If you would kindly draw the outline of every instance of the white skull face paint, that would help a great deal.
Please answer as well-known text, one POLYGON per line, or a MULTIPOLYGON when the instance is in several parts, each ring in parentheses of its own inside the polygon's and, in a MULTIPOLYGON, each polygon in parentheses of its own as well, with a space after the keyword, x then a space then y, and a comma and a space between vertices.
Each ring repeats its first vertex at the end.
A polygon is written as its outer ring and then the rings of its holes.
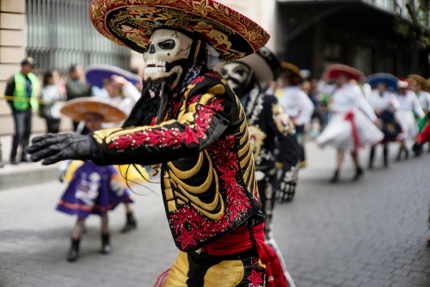
POLYGON ((250 74, 250 70, 249 67, 239 62, 231 62, 224 64, 221 71, 221 75, 226 79, 231 88, 235 90, 248 82, 248 78, 250 74))
POLYGON ((190 53, 193 41, 191 38, 180 32, 173 30, 165 29, 161 29, 155 31, 152 35, 149 42, 147 51, 144 54, 145 65, 144 76, 145 81, 150 78, 154 80, 163 78, 167 78, 176 73, 177 75, 173 84, 170 88, 174 89, 176 86, 184 69, 183 65, 188 58, 190 53))

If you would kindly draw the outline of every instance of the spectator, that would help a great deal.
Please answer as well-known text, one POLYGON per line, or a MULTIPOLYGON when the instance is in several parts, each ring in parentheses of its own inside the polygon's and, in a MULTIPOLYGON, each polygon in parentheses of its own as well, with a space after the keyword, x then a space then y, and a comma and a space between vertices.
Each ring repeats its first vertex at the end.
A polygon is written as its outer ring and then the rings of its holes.
POLYGON ((30 162, 26 155, 26 151, 31 133, 32 119, 32 109, 38 110, 37 97, 40 85, 38 78, 33 72, 35 65, 34 58, 28 57, 21 61, 21 67, 20 71, 11 76, 7 82, 5 94, 8 98, 8 104, 10 105, 13 115, 15 132, 14 130, 12 147, 10 155, 10 162, 15 165, 19 163, 16 157, 17 157, 18 146, 21 145, 21 162, 30 162))
MULTIPOLYGON (((82 66, 77 64, 73 64, 69 70, 69 77, 66 83, 66 90, 67 100, 75 99, 82 97, 87 97, 91 95, 91 88, 86 82, 84 78, 84 74, 82 66)), ((74 131, 75 131, 79 123, 73 121, 73 127, 74 131)))
POLYGON ((58 84, 59 75, 57 71, 45 71, 43 78, 43 87, 41 96, 42 102, 39 109, 40 113, 40 116, 46 120, 47 130, 48 133, 58 133, 60 128, 61 121, 61 117, 59 109, 60 107, 60 102, 65 100, 64 92, 58 84))

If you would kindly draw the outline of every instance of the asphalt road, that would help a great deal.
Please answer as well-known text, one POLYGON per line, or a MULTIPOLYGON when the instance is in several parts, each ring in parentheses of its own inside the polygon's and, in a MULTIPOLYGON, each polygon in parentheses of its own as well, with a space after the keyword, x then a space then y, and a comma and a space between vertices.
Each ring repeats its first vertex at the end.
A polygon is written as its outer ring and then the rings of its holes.
MULTIPOLYGON (((365 172, 365 176, 360 182, 352 183, 353 171, 350 158, 346 159, 339 184, 330 184, 328 180, 333 173, 335 154, 331 148, 320 149, 313 144, 307 144, 308 166, 300 172, 300 181, 296 198, 292 203, 276 205, 274 217, 274 235, 287 263, 288 268, 298 287, 335 286, 373 287, 392 286, 430 286, 430 247, 427 247, 426 239, 430 234, 427 224, 430 190, 428 182, 430 175, 430 154, 400 162, 393 161, 388 169, 381 168, 382 162, 378 156, 374 170, 365 172)), ((75 219, 54 210, 56 202, 66 186, 54 180, 47 183, 0 191, 0 287, 32 286, 95 287, 102 286, 151 287, 157 276, 171 265, 177 253, 168 228, 158 184, 154 182, 134 189, 134 207, 138 220, 138 229, 128 234, 123 234, 119 232, 125 222, 125 211, 122 205, 109 214, 113 251, 110 255, 100 255, 99 218, 95 216, 89 217, 86 224, 87 232, 82 240, 80 257, 76 263, 68 263, 65 258, 69 247, 71 230, 75 219)), ((368 151, 363 150, 362 157, 364 166, 368 151)), ((393 145, 392 158, 397 146, 393 145)))

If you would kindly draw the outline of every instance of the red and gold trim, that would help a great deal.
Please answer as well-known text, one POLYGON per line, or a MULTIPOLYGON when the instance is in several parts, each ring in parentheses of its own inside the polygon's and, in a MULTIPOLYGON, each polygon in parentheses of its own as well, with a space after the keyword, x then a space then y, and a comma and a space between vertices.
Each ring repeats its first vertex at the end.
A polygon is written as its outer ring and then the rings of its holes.
POLYGON ((179 30, 189 34, 200 34, 214 48, 220 53, 221 59, 227 61, 236 60, 255 52, 267 43, 270 36, 262 27, 240 13, 212 0, 93 0, 90 9, 91 20, 98 31, 104 36, 120 45, 128 47, 138 52, 143 53, 154 30, 162 28, 179 30))

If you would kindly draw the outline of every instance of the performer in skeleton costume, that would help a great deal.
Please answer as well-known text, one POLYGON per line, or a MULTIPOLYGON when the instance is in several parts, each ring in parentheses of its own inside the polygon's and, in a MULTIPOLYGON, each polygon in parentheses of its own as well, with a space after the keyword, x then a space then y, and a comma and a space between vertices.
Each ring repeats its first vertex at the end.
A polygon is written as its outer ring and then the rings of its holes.
POLYGON ((310 122, 314 109, 314 105, 307 94, 302 89, 300 85, 306 80, 302 77, 300 69, 296 66, 290 63, 282 62, 283 73, 280 78, 282 85, 281 93, 279 96, 279 101, 292 120, 296 129, 296 134, 295 134, 300 146, 300 167, 306 167, 306 160, 304 143, 305 129, 306 124, 310 122))
MULTIPOLYGON (((262 210, 266 216, 265 225, 265 234, 268 244, 277 251, 279 257, 280 253, 272 233, 272 217, 275 200, 276 186, 281 185, 281 197, 292 200, 296 186, 300 152, 298 142, 294 135, 294 126, 274 96, 266 94, 261 90, 263 85, 275 80, 281 72, 280 60, 268 48, 263 47, 258 52, 239 60, 219 64, 216 68, 227 81, 241 101, 245 111, 256 164, 257 183, 262 203, 262 210), (278 175, 276 164, 277 160, 282 166, 282 173, 278 175)), ((286 270, 286 264, 283 269, 286 270)))
POLYGON ((270 37, 262 28, 244 16, 219 3, 209 0, 94 0, 90 8, 92 20, 96 28, 109 39, 143 53, 146 65, 142 95, 122 128, 102 130, 87 136, 66 134, 60 135, 47 135, 35 138, 29 151, 33 161, 43 160, 42 164, 47 165, 67 158, 91 160, 98 165, 115 164, 133 164, 161 166, 161 188, 168 220, 175 244, 181 250, 176 261, 169 272, 165 272, 166 278, 159 278, 158 286, 289 286, 276 253, 264 241, 264 221, 255 177, 254 158, 251 150, 245 114, 239 100, 223 78, 211 68, 220 60, 237 60, 260 49, 270 37))

